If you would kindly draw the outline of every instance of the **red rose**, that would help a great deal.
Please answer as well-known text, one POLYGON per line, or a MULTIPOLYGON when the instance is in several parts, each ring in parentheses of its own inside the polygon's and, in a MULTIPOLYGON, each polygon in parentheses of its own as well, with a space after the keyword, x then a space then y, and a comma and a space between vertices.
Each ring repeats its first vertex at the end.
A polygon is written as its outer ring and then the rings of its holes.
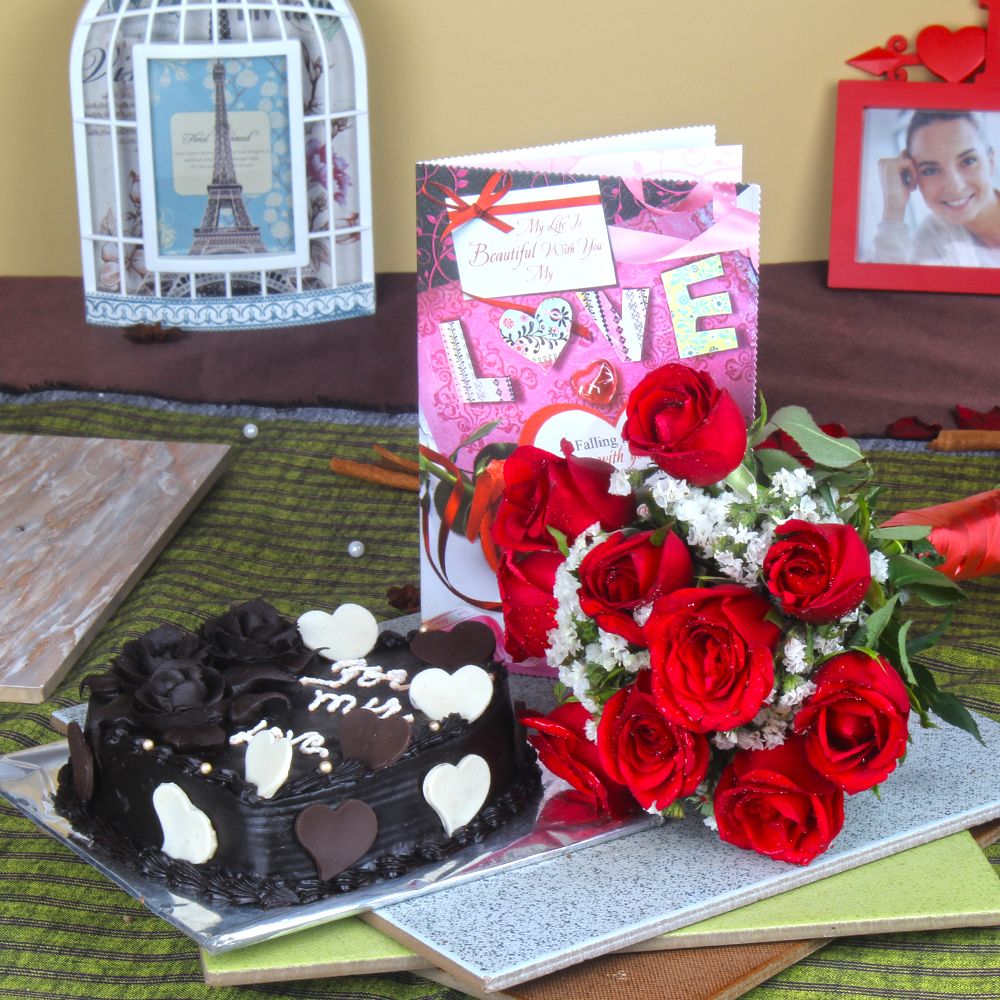
POLYGON ((744 417, 729 392, 717 387, 710 376, 681 364, 674 363, 664 365, 645 376, 630 394, 626 406, 627 420, 621 432, 634 456, 650 456, 658 466, 672 476, 686 480, 694 485, 703 486, 718 482, 740 465, 746 451, 747 435, 744 417))
POLYGON ((559 706, 546 716, 523 714, 519 717, 522 724, 537 731, 528 738, 545 767, 586 796, 598 812, 620 818, 635 810, 635 804, 626 787, 609 776, 602 765, 596 745, 585 737, 585 725, 593 718, 579 702, 569 702, 559 706))
POLYGON ((732 583, 708 588, 684 588, 656 601, 644 629, 651 655, 654 698, 661 713, 676 723, 697 732, 730 729, 752 720, 773 688, 774 678, 772 651, 780 635, 780 628, 765 618, 772 608, 767 600, 749 589, 732 583))
POLYGON ((842 828, 844 817, 844 793, 811 767, 800 739, 793 738, 772 749, 737 752, 722 774, 714 794, 714 814, 721 839, 742 848, 750 849, 779 860, 804 865, 826 850, 842 828))
POLYGON ((636 623, 631 612, 641 605, 648 604, 662 595, 690 584, 693 570, 691 557, 686 546, 676 534, 668 532, 661 544, 652 544, 653 530, 627 535, 619 531, 592 549, 584 558, 579 569, 580 584, 579 599, 584 614, 594 619, 600 628, 623 637, 630 642, 641 646, 645 645, 643 631, 636 623))
POLYGON ((565 534, 570 542, 581 532, 599 520, 606 531, 617 530, 632 521, 635 515, 635 505, 632 497, 611 495, 608 491, 613 466, 601 460, 575 457, 564 441, 567 452, 564 458, 532 446, 520 446, 506 459, 503 470, 505 487, 492 529, 493 539, 503 549, 521 552, 557 549, 556 540, 548 530, 550 526, 565 534))
POLYGON ((556 570, 564 559, 559 552, 540 551, 526 554, 515 561, 514 555, 504 554, 497 568, 497 579, 502 604, 506 648, 515 661, 545 655, 547 633, 555 626, 556 602, 553 591, 556 570))
POLYGON ((836 621, 860 605, 871 584, 870 557, 866 546, 853 526, 833 523, 819 525, 793 518, 776 528, 775 538, 765 558, 763 568, 765 585, 787 614, 815 625, 836 621))
POLYGON ((822 665, 813 678, 817 690, 802 704, 795 718, 794 731, 804 734, 806 752, 813 767, 843 790, 851 794, 870 788, 884 780, 894 769, 906 750, 908 729, 909 701, 906 688, 892 665, 881 656, 876 659, 861 651, 848 651, 834 657, 822 665))
POLYGON ((709 759, 709 749, 706 737, 673 724, 659 712, 651 695, 649 671, 642 670, 634 683, 620 690, 605 704, 599 724, 597 746, 604 769, 613 779, 625 785, 643 808, 667 809, 676 799, 691 794, 706 775, 709 759))

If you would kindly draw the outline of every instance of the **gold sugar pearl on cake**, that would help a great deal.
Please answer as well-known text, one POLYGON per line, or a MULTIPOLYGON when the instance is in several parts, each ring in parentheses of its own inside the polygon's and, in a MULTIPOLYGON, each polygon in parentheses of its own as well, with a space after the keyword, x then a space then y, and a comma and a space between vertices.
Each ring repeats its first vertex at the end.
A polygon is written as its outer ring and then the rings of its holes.
POLYGON ((144 751, 152 751, 155 747, 155 743, 151 738, 147 738, 142 740, 141 747, 144 751))
POLYGON ((212 773, 213 768, 212 764, 206 761, 201 763, 199 767, 199 772, 204 775, 207 775, 212 773))
POLYGON ((327 760, 320 761, 319 768, 320 772, 327 774, 331 773, 333 770, 333 766, 331 762, 327 760))

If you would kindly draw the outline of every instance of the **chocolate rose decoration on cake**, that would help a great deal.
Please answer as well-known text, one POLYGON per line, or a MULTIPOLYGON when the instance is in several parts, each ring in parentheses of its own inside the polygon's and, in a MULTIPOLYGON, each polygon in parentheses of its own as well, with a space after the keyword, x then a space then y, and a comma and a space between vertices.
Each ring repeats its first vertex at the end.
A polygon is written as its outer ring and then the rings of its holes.
POLYGON ((221 725, 229 705, 229 692, 225 679, 218 671, 189 659, 177 659, 169 664, 163 664, 133 695, 135 717, 145 729, 160 734, 163 741, 181 750, 218 746, 225 742, 226 735, 221 725))
POLYGON ((247 667, 257 665, 280 669, 290 674, 299 675, 322 669, 322 661, 318 654, 306 647, 302 641, 295 623, 279 614, 277 610, 265 601, 257 599, 233 606, 227 613, 206 622, 200 630, 200 635, 208 645, 211 665, 227 674, 230 667, 247 667))
POLYGON ((207 665, 206 651, 203 642, 196 636, 172 625, 163 625, 134 640, 125 643, 120 654, 112 662, 110 672, 88 675, 81 683, 81 688, 88 688, 98 700, 107 700, 121 694, 135 691, 144 684, 163 667, 172 665, 180 660, 207 665))
POLYGON ((112 661, 110 670, 85 676, 80 685, 81 694, 88 689, 90 693, 90 706, 86 726, 87 739, 94 745, 101 725, 130 720, 133 709, 133 694, 162 669, 174 665, 178 660, 202 665, 206 665, 206 653, 203 642, 196 636, 173 625, 163 625, 134 640, 125 643, 120 654, 112 661))

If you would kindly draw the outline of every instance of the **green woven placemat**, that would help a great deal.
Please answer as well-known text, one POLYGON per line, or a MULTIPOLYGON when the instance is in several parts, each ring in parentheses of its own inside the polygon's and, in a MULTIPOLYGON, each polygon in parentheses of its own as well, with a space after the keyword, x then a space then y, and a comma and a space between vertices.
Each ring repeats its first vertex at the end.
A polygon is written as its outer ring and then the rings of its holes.
MULTIPOLYGON (((260 434, 251 442, 241 435, 245 418, 196 415, 92 400, 0 405, 0 432, 223 442, 236 452, 230 469, 135 588, 48 703, 30 707, 0 704, 0 755, 58 738, 49 721, 52 710, 77 702, 79 678, 105 665, 123 642, 166 620, 192 627, 236 601, 263 595, 289 615, 357 600, 381 619, 396 614, 386 601, 386 588, 417 580, 417 512, 413 495, 335 477, 326 469, 330 455, 369 461, 373 441, 414 457, 416 429, 282 420, 258 420, 260 434), (366 545, 362 559, 347 557, 348 542, 358 539, 366 545)), ((203 983, 196 947, 9 807, 0 804, 0 996, 42 998, 141 998, 145 1000, 243 1000, 262 995, 310 998, 457 998, 460 994, 405 973, 254 987, 210 988, 203 983)), ((828 995, 868 997, 1000 996, 1000 932, 991 930, 896 936, 890 939, 851 939, 828 947, 749 994, 757 1000, 828 995)), ((1000 717, 1000 625, 996 618, 998 583, 990 580, 968 586, 973 599, 958 613, 949 643, 935 650, 930 660, 941 681, 976 710, 1000 717)), ((885 514, 982 490, 1000 481, 1000 461, 993 458, 886 453, 875 456, 886 489, 885 514)), ((1000 864, 1000 849, 991 848, 990 861, 1000 864)))

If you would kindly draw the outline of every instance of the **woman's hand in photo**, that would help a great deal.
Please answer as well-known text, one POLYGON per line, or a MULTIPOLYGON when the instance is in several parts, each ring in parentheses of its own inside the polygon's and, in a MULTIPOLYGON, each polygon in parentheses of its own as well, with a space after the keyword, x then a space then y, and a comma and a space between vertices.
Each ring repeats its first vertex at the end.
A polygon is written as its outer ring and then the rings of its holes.
POLYGON ((884 200, 884 208, 883 217, 884 221, 902 222, 910 195, 916 188, 915 166, 911 158, 906 155, 890 158, 879 159, 879 170, 884 200))

